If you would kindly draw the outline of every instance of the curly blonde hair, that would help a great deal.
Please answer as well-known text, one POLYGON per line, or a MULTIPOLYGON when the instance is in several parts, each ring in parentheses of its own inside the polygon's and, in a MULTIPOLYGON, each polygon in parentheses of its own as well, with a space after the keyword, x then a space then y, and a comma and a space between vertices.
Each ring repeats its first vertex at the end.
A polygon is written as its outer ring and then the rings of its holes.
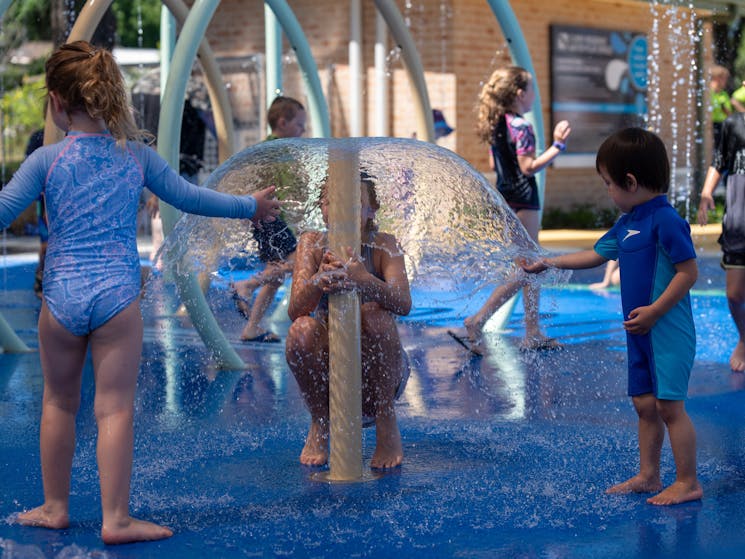
POLYGON ((477 109, 477 134, 484 143, 491 143, 495 128, 500 118, 514 106, 520 90, 525 91, 533 79, 531 74, 522 67, 514 66, 496 69, 483 87, 479 95, 477 109))
POLYGON ((128 100, 125 82, 112 54, 105 49, 96 47, 85 41, 77 41, 59 46, 46 62, 46 89, 58 96, 66 111, 85 111, 91 118, 103 120, 112 135, 121 146, 129 139, 141 140, 144 136, 135 123, 128 100))

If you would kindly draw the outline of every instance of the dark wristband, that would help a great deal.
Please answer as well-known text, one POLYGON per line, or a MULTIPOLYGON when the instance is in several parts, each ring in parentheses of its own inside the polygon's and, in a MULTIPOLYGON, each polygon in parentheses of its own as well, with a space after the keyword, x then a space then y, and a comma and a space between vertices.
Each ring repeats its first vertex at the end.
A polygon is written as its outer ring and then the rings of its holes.
POLYGON ((560 152, 564 152, 566 149, 566 144, 558 141, 554 141, 552 145, 553 147, 557 148, 560 152))

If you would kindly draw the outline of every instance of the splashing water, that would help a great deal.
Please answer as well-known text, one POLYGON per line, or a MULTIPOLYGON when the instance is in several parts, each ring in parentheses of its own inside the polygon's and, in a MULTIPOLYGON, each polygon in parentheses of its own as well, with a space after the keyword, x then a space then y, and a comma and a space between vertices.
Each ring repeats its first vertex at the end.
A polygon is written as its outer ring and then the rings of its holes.
MULTIPOLYGON (((357 149, 361 168, 376 177, 376 191, 381 206, 377 214, 379 229, 395 235, 404 253, 411 285, 426 295, 428 305, 460 301, 489 286, 512 279, 520 271, 514 261, 519 257, 533 259, 544 253, 529 236, 502 198, 475 169, 454 153, 429 143, 406 139, 360 138, 339 140, 309 139, 286 139, 263 143, 247 149, 229 159, 210 176, 206 187, 231 194, 245 194, 275 183, 282 204, 284 220, 299 233, 309 229, 324 229, 318 202, 327 171, 329 148, 357 149)), ((212 272, 219 267, 228 268, 228 273, 247 262, 234 262, 239 254, 250 257, 257 253, 249 219, 240 221, 183 216, 166 240, 161 255, 166 263, 181 268, 187 264, 194 271, 212 272)), ((546 278, 564 282, 569 274, 551 271, 546 278)))
POLYGON ((649 108, 648 123, 651 130, 670 140, 669 144, 672 175, 669 196, 671 203, 686 215, 690 215, 690 197, 704 177, 696 177, 692 171, 696 166, 696 159, 701 156, 697 152, 702 144, 701 132, 702 124, 700 117, 702 103, 700 92, 705 90, 705 84, 697 60, 703 33, 697 14, 692 3, 684 0, 674 0, 667 2, 653 0, 650 4, 653 21, 649 43, 649 108), (663 75, 660 70, 660 61, 667 61, 669 81, 663 84, 663 75))

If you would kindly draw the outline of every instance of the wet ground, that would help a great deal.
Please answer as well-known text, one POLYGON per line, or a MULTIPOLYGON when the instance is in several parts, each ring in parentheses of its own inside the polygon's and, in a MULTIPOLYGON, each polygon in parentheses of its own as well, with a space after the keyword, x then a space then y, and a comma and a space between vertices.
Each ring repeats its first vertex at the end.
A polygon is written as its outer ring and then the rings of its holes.
MULTIPOLYGON (((646 505, 646 495, 607 496, 605 488, 634 474, 637 466, 636 417, 625 391, 625 348, 618 291, 592 292, 585 285, 600 278, 602 269, 575 274, 570 285, 543 290, 542 313, 547 332, 564 344, 563 352, 521 353, 522 307, 518 303, 507 332, 489 337, 489 355, 476 359, 446 335, 446 329, 460 326, 464 311, 458 304, 418 305, 399 328, 412 364, 412 375, 397 408, 405 452, 404 466, 376 480, 359 483, 330 484, 313 480, 314 471, 298 464, 309 418, 285 361, 281 344, 242 344, 237 340, 241 322, 226 296, 211 298, 237 351, 250 366, 246 371, 216 371, 188 320, 174 314, 178 304, 166 297, 147 308, 144 354, 137 395, 135 456, 131 503, 132 513, 174 527, 175 536, 160 542, 107 547, 99 539, 100 512, 92 403, 94 390, 91 370, 86 367, 73 476, 70 529, 57 532, 13 525, 13 515, 40 502, 42 496, 38 442, 42 382, 37 353, 0 355, 0 545, 3 558, 284 557, 718 558, 745 557, 745 374, 729 372, 727 360, 736 338, 722 290, 724 277, 713 259, 705 259, 693 301, 699 347, 687 407, 697 429, 699 473, 705 493, 703 501, 668 507, 646 505)), ((33 260, 13 256, 0 271, 0 311, 29 346, 37 347, 35 320, 39 305, 31 290, 33 260)), ((674 466, 667 442, 661 459, 664 483, 674 480, 674 466)), ((366 464, 374 448, 374 431, 366 430, 363 445, 366 464)), ((273 329, 284 335, 288 324, 278 319, 273 329)))

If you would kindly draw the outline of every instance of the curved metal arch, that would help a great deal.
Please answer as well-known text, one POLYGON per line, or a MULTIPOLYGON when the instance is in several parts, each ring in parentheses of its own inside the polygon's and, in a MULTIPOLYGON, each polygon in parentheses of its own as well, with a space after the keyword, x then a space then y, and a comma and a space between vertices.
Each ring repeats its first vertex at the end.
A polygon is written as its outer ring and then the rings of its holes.
MULTIPOLYGON (((536 76, 528 46, 518 21, 509 3, 502 0, 487 0, 500 25, 502 32, 508 44, 512 59, 515 64, 524 68, 532 75, 536 76)), ((544 127, 540 92, 534 79, 534 86, 535 96, 531 112, 527 116, 533 125, 536 137, 542 140, 544 136, 544 127)), ((539 195, 540 204, 542 209, 545 189, 545 175, 542 173, 538 175, 539 195)))
MULTIPOLYGON (((203 37, 220 0, 205 0, 194 5, 187 17, 174 50, 169 77, 166 84, 160 118, 159 137, 159 152, 174 168, 178 163, 178 143, 174 140, 180 136, 181 120, 178 115, 182 108, 175 99, 183 99, 189 70, 196 53, 195 43, 203 37)), ((225 369, 244 369, 246 365, 225 337, 206 301, 195 275, 174 273, 179 293, 195 328, 206 345, 218 362, 218 366, 225 369)), ((310 48, 297 20, 285 0, 265 0, 275 15, 297 54, 308 92, 313 129, 319 131, 322 137, 330 136, 330 121, 315 62, 310 54, 310 48)), ((163 203, 161 213, 164 235, 171 232, 180 214, 175 209, 163 203)))
POLYGON ((393 0, 375 0, 376 7, 384 19, 402 53, 412 87, 414 91, 414 98, 418 124, 417 129, 417 137, 430 142, 434 142, 434 125, 430 101, 422 64, 415 44, 397 6, 393 0))
MULTIPOLYGON (((200 44, 220 0, 204 0, 194 5, 187 16, 176 44, 174 48, 169 75, 164 89, 159 122, 158 138, 158 151, 172 167, 177 168, 179 156, 179 141, 181 129, 181 115, 188 78, 200 44)), ((202 293, 196 276, 192 273, 173 270, 176 284, 180 295, 195 328, 221 368, 236 369, 244 369, 246 365, 224 336, 202 293)), ((171 232, 180 214, 176 209, 167 204, 161 204, 161 217, 163 224, 164 236, 171 232)))
MULTIPOLYGON (((512 59, 515 64, 524 68, 535 77, 535 72, 529 50, 522 31, 509 2, 502 0, 487 0, 487 1, 499 23, 503 34, 508 44, 512 59)), ((503 331, 510 318, 518 297, 514 296, 499 309, 487 323, 487 330, 503 331)), ((534 78, 534 86, 535 96, 532 108, 527 117, 533 125, 537 138, 543 139, 544 132, 541 99, 537 82, 534 78)), ((545 173, 539 173, 537 178, 539 201, 542 213, 545 188, 545 173)))
MULTIPOLYGON (((221 162, 226 160, 233 154, 235 147, 235 133, 231 105, 220 69, 216 57, 205 38, 200 42, 198 50, 200 62, 206 78, 206 84, 215 122, 218 145, 218 157, 221 162)), ((178 23, 183 25, 190 10, 182 0, 162 0, 162 4, 166 6, 178 23)))
POLYGON ((331 134, 329 115, 327 105, 320 81, 317 66, 312 56, 310 46, 294 13, 285 0, 265 0, 265 4, 272 10, 298 59, 298 61, 307 90, 311 123, 315 137, 329 138, 331 134))

